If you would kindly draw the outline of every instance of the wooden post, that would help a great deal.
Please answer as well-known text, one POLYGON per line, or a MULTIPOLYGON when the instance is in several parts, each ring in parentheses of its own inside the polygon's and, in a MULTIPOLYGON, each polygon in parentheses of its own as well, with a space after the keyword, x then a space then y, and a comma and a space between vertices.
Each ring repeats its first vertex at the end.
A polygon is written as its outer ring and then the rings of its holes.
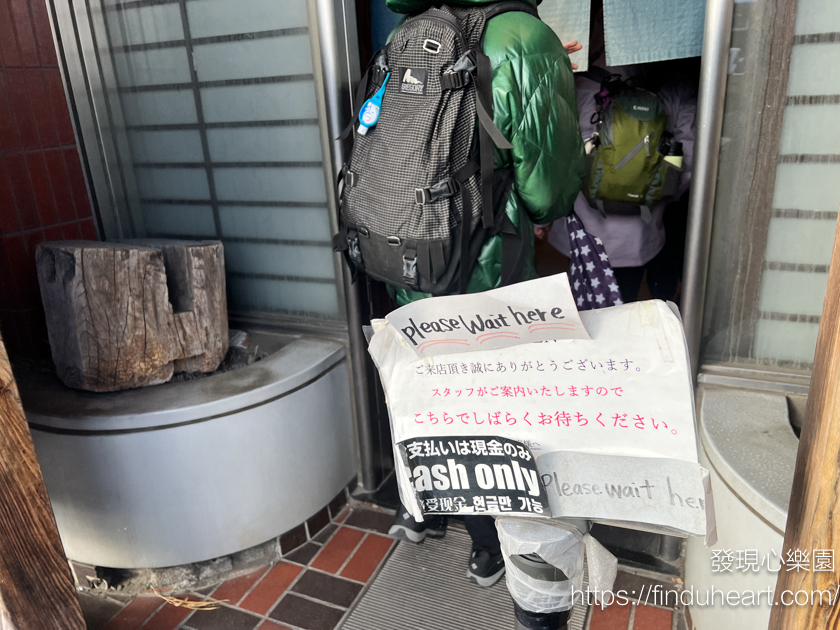
MULTIPOLYGON (((836 594, 840 584, 840 220, 837 229, 819 331, 805 419, 800 440, 783 547, 783 558, 787 561, 789 551, 807 553, 811 571, 789 570, 784 564, 779 572, 769 628, 773 630, 820 630, 840 628, 840 609, 836 594), (830 550, 834 552, 833 571, 814 571, 813 550, 830 550), (784 605, 780 600, 781 593, 790 590, 795 595, 800 589, 808 592, 809 602, 804 605, 784 605), (821 604, 817 594, 811 602, 811 592, 824 591, 821 604)), ((792 595, 785 595, 786 604, 792 595)))
POLYGON ((85 624, 71 574, 58 533, 5 347, 0 338, 0 600, 5 608, 7 617, 0 610, 0 627, 16 630, 84 630, 85 624))
POLYGON ((0 595, 0 630, 16 630, 12 625, 2 600, 2 598, 0 595))

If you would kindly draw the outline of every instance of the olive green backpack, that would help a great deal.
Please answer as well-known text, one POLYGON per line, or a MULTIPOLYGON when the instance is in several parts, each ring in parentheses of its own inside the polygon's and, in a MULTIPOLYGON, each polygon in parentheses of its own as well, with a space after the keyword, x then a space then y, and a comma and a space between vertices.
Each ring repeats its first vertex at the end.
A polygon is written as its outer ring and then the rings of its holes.
POLYGON ((630 86, 604 71, 606 78, 600 77, 603 89, 596 97, 598 108, 593 120, 598 125, 592 148, 587 157, 587 175, 583 184, 583 191, 590 202, 605 216, 610 207, 604 201, 640 205, 642 219, 649 223, 652 217, 650 210, 653 204, 676 195, 682 169, 665 160, 659 146, 671 135, 666 130, 668 118, 661 101, 657 95, 644 89, 630 86))

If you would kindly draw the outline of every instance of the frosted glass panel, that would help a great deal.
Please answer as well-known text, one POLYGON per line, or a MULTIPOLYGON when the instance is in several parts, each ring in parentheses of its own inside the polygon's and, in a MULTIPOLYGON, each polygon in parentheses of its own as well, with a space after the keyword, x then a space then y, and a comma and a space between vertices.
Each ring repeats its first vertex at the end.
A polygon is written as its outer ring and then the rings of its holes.
POLYGON ((183 40, 183 31, 180 15, 180 9, 178 3, 173 3, 118 10, 107 11, 106 16, 110 30, 113 45, 132 45, 164 41, 183 40))
POLYGON ((307 284, 292 282, 237 278, 230 291, 232 300, 246 308, 257 310, 275 310, 304 315, 315 313, 334 316, 338 315, 338 305, 334 286, 330 284, 307 284))
POLYGON ((209 205, 205 206, 154 204, 144 204, 145 221, 153 227, 154 236, 188 236, 192 238, 215 238, 216 233, 212 209, 209 205))
POLYGON ((231 237, 253 237, 259 234, 283 234, 284 239, 297 240, 314 240, 329 243, 331 232, 329 218, 326 212, 319 208, 236 207, 220 206, 220 219, 224 235, 231 237))
POLYGON ((230 242, 225 245, 227 267, 230 271, 241 273, 290 276, 327 279, 331 280, 335 277, 330 253, 331 246, 304 246, 292 245, 230 242))
POLYGON ((818 104, 814 105, 787 107, 785 114, 780 153, 785 154, 831 154, 840 152, 840 104, 818 104))
POLYGON ((812 95, 835 94, 840 93, 840 63, 827 61, 840 59, 840 43, 820 43, 794 46, 791 56, 790 73, 788 83, 788 95, 812 95))
POLYGON ((209 200, 210 194, 205 169, 167 168, 135 168, 135 176, 139 193, 142 199, 191 199, 209 200))
POLYGON ((795 30, 797 35, 804 34, 835 32, 840 32, 840 3, 836 0, 797 0, 797 14, 795 30))
POLYGON ((828 277, 827 273, 787 271, 768 269, 762 275, 762 288, 758 306, 760 311, 788 313, 799 315, 820 315, 828 277))
POLYGON ((218 198, 222 201, 237 200, 265 201, 314 202, 326 203, 326 197, 324 173, 322 168, 233 168, 215 169, 214 174, 218 198))
POLYGON ((185 48, 165 48, 165 49, 138 51, 126 53, 115 53, 113 57, 116 70, 121 86, 132 86, 186 83, 190 82, 190 72, 185 48))
POLYGON ((128 136, 134 162, 203 162, 203 155, 199 131, 190 131, 168 130, 166 131, 129 131, 128 136))
MULTIPOLYGON (((131 201, 141 213, 149 235, 221 240, 225 246, 230 309, 275 310, 297 315, 336 317, 340 312, 331 244, 331 227, 308 22, 307 0, 187 0, 185 18, 179 2, 162 0, 142 1, 103 10, 110 48, 99 52, 113 60, 115 79, 113 108, 120 109, 125 125, 120 157, 133 176, 125 177, 131 201)), ((115 0, 88 0, 99 4, 112 5, 115 0)))
POLYGON ((244 76, 259 77, 311 74, 313 70, 310 56, 298 54, 310 43, 307 35, 294 35, 278 38, 271 38, 252 40, 243 40, 198 46, 194 47, 194 58, 199 81, 236 79, 244 76))
POLYGON ((777 171, 773 203, 774 208, 789 208, 809 210, 837 211, 840 199, 840 164, 802 164, 791 163, 778 165, 777 171))
POLYGON ((810 364, 813 360, 819 327, 818 323, 764 320, 760 320, 756 325, 755 354, 758 359, 771 359, 775 361, 791 362, 795 364, 810 364))
POLYGON ((284 120, 317 117, 317 108, 315 94, 315 86, 314 81, 299 81, 270 84, 252 85, 212 88, 202 88, 201 94, 206 122, 229 121, 247 121, 284 120))
POLYGON ((194 96, 191 90, 169 90, 135 93, 125 93, 120 96, 124 117, 128 125, 149 125, 193 123, 197 121, 194 96))
POLYGON ((186 5, 193 38, 301 27, 306 27, 308 23, 306 3, 302 1, 272 0, 247 0, 247 4, 239 0, 189 0, 186 5))
POLYGON ((834 222, 817 219, 801 219, 773 217, 770 223, 765 259, 769 261, 816 265, 823 265, 830 259, 834 240, 834 222))
POLYGON ((319 131, 317 125, 300 125, 298 126, 285 126, 226 129, 212 129, 207 132, 211 156, 214 161, 226 162, 235 161, 320 161, 322 157, 319 131))

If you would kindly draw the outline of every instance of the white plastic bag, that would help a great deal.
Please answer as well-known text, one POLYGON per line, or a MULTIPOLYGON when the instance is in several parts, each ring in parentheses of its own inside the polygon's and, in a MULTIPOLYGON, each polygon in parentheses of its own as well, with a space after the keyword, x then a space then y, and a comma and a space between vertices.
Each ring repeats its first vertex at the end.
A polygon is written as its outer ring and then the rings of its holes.
POLYGON ((591 593, 611 590, 617 571, 617 559, 587 533, 583 533, 573 524, 554 519, 542 519, 507 517, 500 517, 495 520, 507 569, 507 585, 513 599, 524 609, 532 612, 547 613, 569 610, 575 601, 587 596, 580 594, 583 577, 584 555, 588 556, 591 593), (547 563, 559 569, 568 579, 560 581, 550 581, 536 578, 524 571, 511 560, 511 555, 527 556, 532 554, 538 556, 547 563))

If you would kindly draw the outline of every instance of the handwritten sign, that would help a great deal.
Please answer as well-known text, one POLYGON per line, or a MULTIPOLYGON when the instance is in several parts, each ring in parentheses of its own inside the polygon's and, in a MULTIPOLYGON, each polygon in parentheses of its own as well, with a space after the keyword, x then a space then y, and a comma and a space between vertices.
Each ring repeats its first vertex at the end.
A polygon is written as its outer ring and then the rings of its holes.
POLYGON ((542 481, 548 495, 554 517, 587 518, 617 524, 625 524, 630 521, 647 525, 654 529, 704 536, 706 532, 706 493, 702 484, 702 475, 698 481, 698 466, 694 463, 662 458, 621 457, 557 451, 541 456, 538 465, 544 471, 542 481))
POLYGON ((448 296, 414 302, 388 314, 387 319, 415 351, 418 356, 431 356, 502 348, 517 344, 558 339, 588 339, 589 335, 580 319, 566 274, 559 274, 551 277, 522 283, 478 294, 448 296))
MULTIPOLYGON (((467 352, 420 354, 409 334, 396 328, 401 322, 376 320, 369 349, 379 370, 386 393, 397 455, 397 476, 404 503, 417 516, 443 504, 452 513, 505 513, 513 505, 525 515, 588 518, 604 522, 628 524, 648 530, 694 536, 711 529, 714 521, 697 455, 692 383, 681 322, 665 302, 651 301, 580 313, 580 331, 589 331, 585 338, 554 339, 486 349, 486 344, 467 352), (499 444, 522 444, 536 460, 536 467, 546 498, 533 496, 525 479, 512 490, 503 467, 497 479, 489 447, 499 444), (432 467, 421 468, 418 457, 436 456, 439 451, 438 471, 450 480, 446 492, 438 492, 432 467), (449 467, 464 464, 469 477, 455 489, 449 467), (493 471, 492 484, 485 467, 480 474, 471 462, 477 457, 493 471), (487 496, 493 498, 491 511, 487 509, 487 496)), ((549 313, 546 296, 557 285, 548 278, 530 282, 529 294, 544 297, 532 307, 549 313)), ((466 304, 460 315, 486 312, 466 304)), ((447 313, 432 306, 439 298, 431 298, 427 312, 447 313)), ((496 461, 507 464, 514 475, 513 462, 496 461)))

